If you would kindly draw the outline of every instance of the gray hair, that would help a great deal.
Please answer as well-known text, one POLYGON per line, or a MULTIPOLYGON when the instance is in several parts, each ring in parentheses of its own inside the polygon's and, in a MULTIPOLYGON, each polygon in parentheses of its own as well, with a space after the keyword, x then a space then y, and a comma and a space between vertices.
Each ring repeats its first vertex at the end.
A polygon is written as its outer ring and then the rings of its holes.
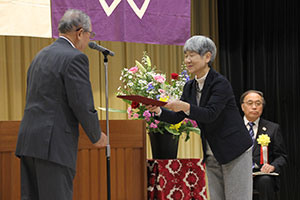
POLYGON ((244 98, 250 93, 255 93, 262 97, 263 105, 264 107, 266 104, 266 102, 263 95, 263 92, 256 90, 249 90, 245 92, 241 95, 240 100, 240 104, 243 104, 244 102, 244 98))
POLYGON ((59 32, 62 33, 67 33, 73 31, 79 28, 81 28, 85 31, 89 31, 89 29, 91 25, 91 21, 89 16, 82 11, 80 10, 72 9, 70 9, 66 11, 63 16, 59 22, 58 27, 59 32), (75 26, 75 29, 74 28, 75 26))
POLYGON ((214 60, 216 56, 217 49, 215 43, 209 38, 205 36, 200 35, 196 35, 190 38, 186 41, 183 50, 185 54, 188 51, 192 51, 196 52, 202 56, 204 56, 205 53, 210 52, 211 54, 211 58, 208 64, 211 66, 211 65, 214 60))

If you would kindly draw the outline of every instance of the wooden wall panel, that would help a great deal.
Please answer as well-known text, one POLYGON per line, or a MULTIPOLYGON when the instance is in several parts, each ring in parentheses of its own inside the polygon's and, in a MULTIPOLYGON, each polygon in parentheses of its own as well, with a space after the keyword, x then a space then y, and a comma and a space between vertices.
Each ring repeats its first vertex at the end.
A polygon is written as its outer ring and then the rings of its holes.
MULTIPOLYGON (((111 155, 110 159, 111 179, 111 200, 119 200, 146 199, 147 192, 146 189, 146 162, 145 133, 145 125, 143 121, 129 120, 110 120, 111 155)), ((74 181, 74 196, 73 200, 103 200, 107 199, 107 181, 106 150, 94 148, 91 144, 81 128, 80 129, 80 134, 77 167, 77 172, 74 181)), ((14 154, 18 130, 20 123, 19 121, 0 121, 0 200, 15 200, 20 199, 20 168, 19 159, 14 154)), ((105 133, 105 121, 100 121, 101 127, 105 133)))

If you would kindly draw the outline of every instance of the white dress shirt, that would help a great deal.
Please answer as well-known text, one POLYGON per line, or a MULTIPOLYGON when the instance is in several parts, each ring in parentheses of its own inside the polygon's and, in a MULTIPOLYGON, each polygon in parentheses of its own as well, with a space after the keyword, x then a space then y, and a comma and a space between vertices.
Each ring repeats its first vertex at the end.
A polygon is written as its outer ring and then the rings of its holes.
MULTIPOLYGON (((253 125, 254 137, 255 140, 257 136, 259 122, 260 118, 258 118, 258 119, 254 121, 254 124, 256 125, 253 125)), ((249 123, 249 122, 245 116, 244 116, 243 120, 244 118, 244 120, 245 125, 247 128, 249 132, 250 127, 248 123, 249 123)))

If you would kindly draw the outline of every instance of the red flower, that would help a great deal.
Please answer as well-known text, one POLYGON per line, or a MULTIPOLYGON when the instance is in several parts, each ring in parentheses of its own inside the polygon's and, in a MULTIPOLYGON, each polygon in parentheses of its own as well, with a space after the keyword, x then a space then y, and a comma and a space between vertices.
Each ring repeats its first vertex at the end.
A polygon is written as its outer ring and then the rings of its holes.
POLYGON ((171 78, 177 80, 178 80, 178 76, 180 76, 176 73, 171 73, 171 78))
POLYGON ((134 101, 133 101, 131 105, 132 109, 135 109, 139 107, 139 103, 134 101))

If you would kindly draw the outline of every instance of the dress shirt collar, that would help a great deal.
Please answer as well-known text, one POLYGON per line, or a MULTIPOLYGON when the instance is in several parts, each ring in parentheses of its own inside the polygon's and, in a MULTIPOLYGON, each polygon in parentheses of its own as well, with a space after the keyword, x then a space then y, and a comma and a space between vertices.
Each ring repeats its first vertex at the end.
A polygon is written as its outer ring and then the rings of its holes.
POLYGON ((199 78, 198 78, 196 74, 195 77, 195 78, 198 83, 198 84, 202 85, 201 84, 203 85, 208 74, 210 70, 208 70, 206 74, 203 76, 199 78))
MULTIPOLYGON (((249 125, 248 124, 249 122, 245 116, 244 117, 243 120, 244 118, 244 122, 246 126, 246 128, 247 126, 249 130, 249 125)), ((258 127, 259 122, 260 118, 259 118, 253 122, 256 124, 254 126, 258 127)))
POLYGON ((205 75, 200 78, 197 77, 197 75, 195 75, 195 79, 197 82, 198 83, 197 88, 198 93, 201 93, 204 85, 204 83, 208 74, 209 70, 208 71, 205 75))
POLYGON ((72 42, 67 38, 63 36, 59 36, 59 38, 62 38, 66 40, 71 44, 73 48, 76 48, 72 42))

